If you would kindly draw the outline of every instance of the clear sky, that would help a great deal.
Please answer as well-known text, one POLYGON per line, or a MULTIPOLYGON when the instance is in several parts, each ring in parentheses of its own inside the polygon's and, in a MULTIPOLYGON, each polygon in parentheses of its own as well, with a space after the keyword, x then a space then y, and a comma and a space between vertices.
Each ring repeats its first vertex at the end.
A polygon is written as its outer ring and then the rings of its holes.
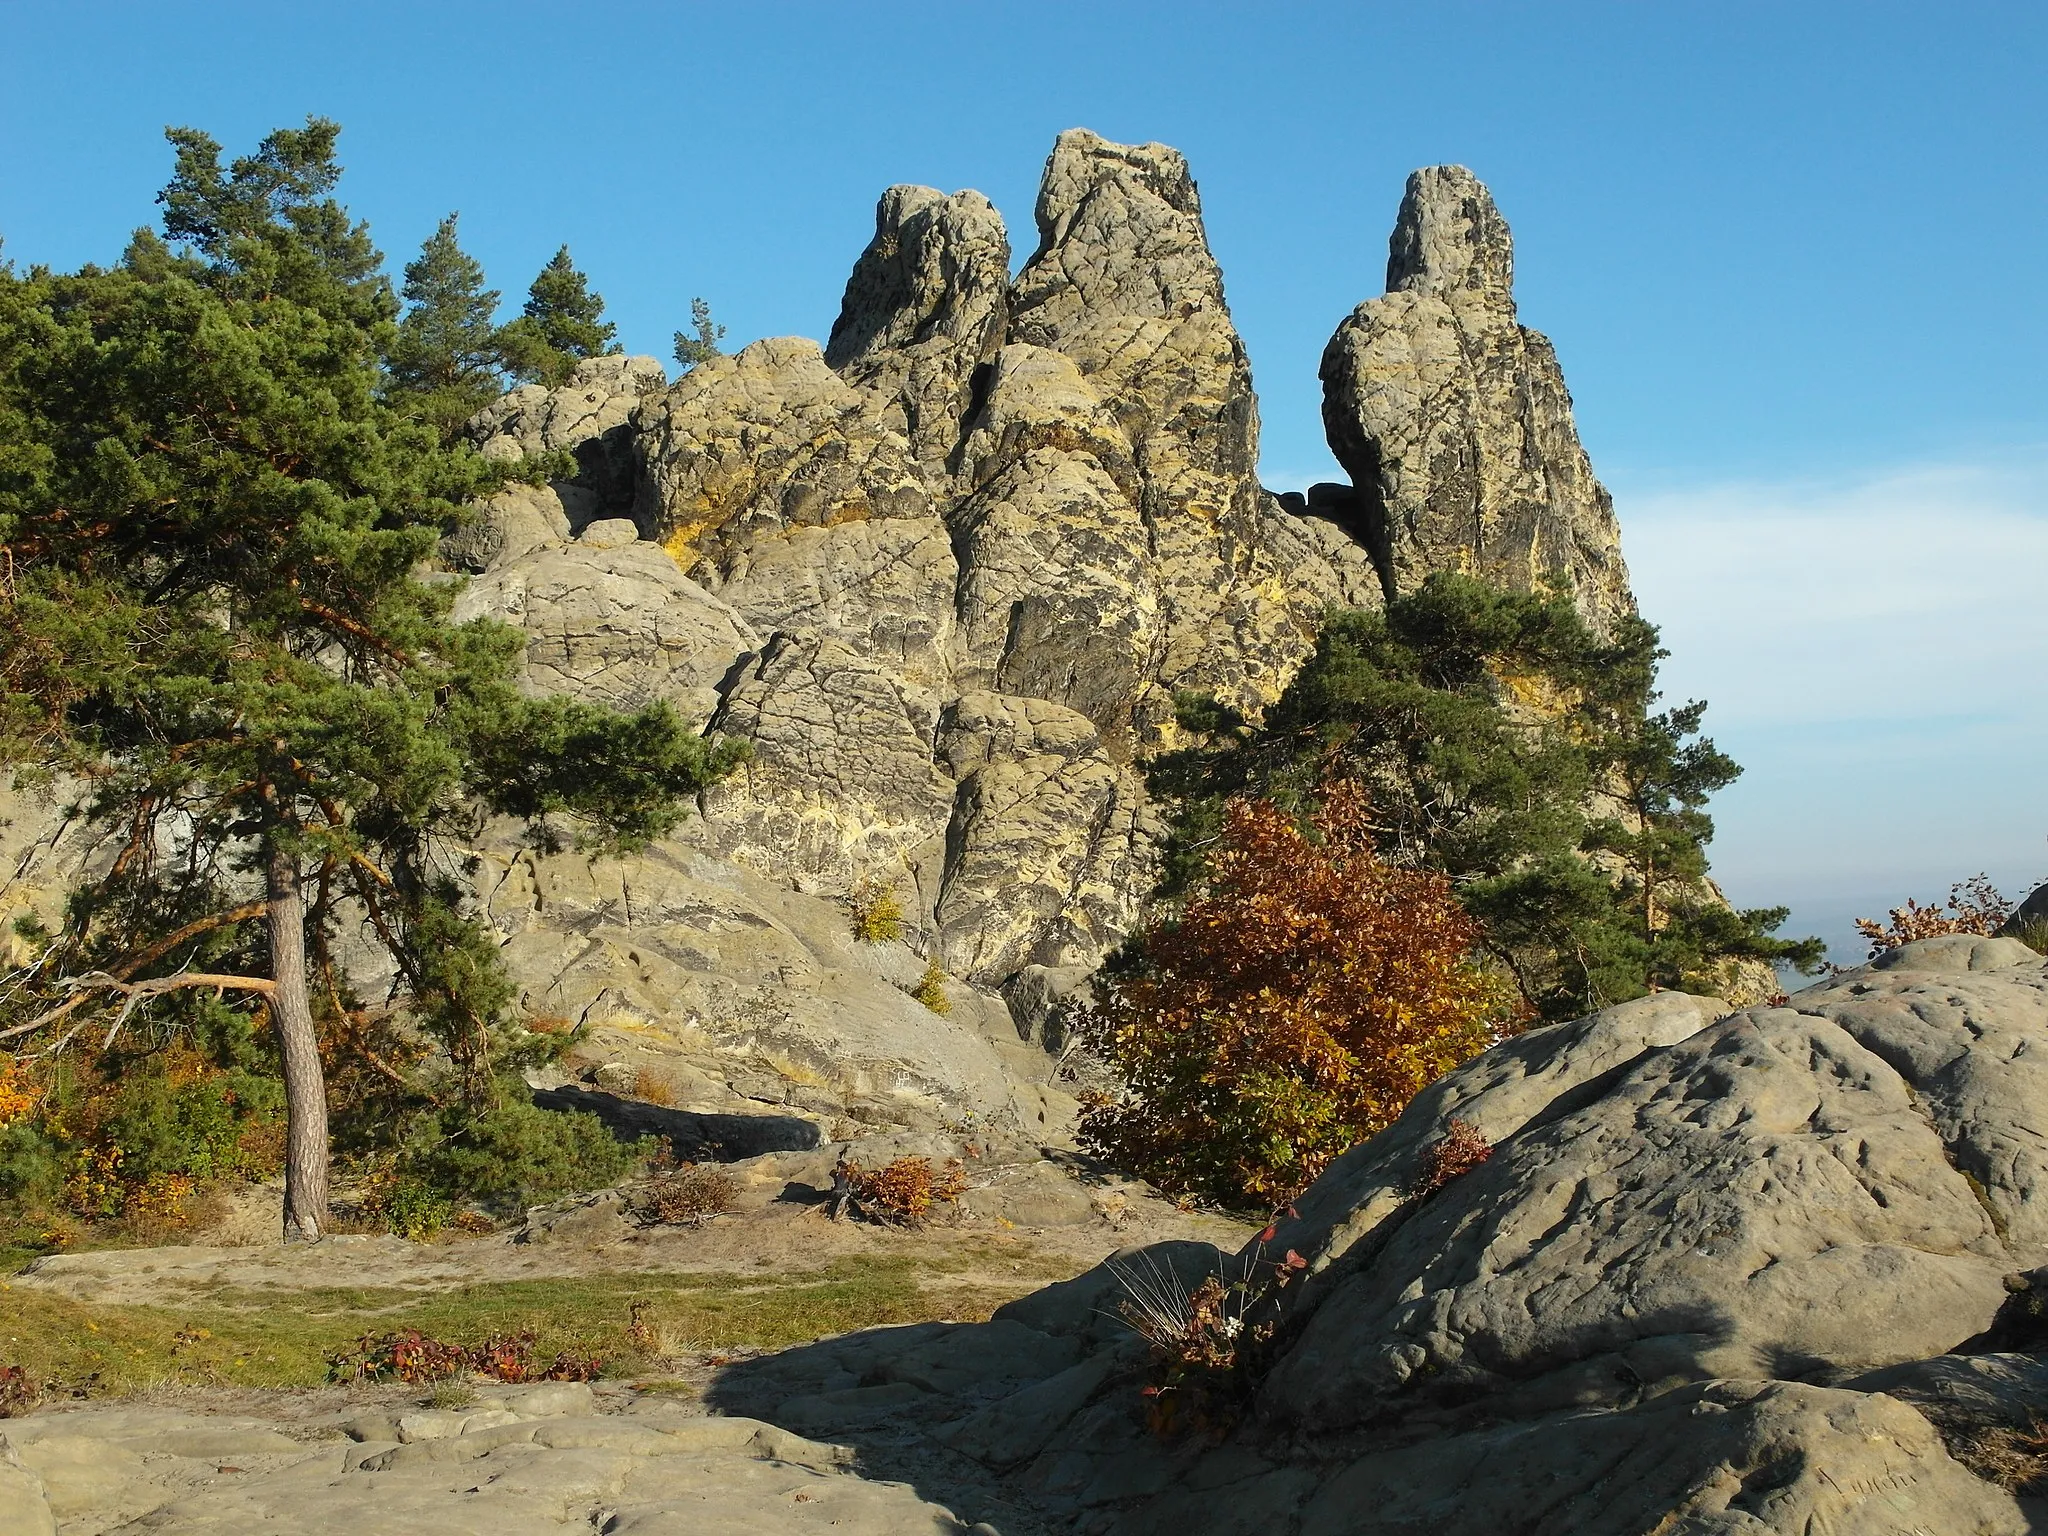
POLYGON ((1958 3, 1342 3, 722 4, 83 4, 0 0, 0 237, 16 262, 110 260, 168 175, 165 124, 195 124, 237 152, 311 112, 343 122, 344 194, 399 266, 446 211, 461 210, 463 239, 512 299, 564 240, 607 298, 629 349, 664 356, 694 294, 709 298, 734 343, 769 334, 825 335, 882 187, 899 180, 984 190, 1006 214, 1019 261, 1030 251, 1035 182, 1055 132, 1072 125, 1187 152, 1262 398, 1265 479, 1283 489, 1335 474, 1321 440, 1315 362, 1335 323, 1382 287, 1386 235, 1409 169, 1462 161, 1491 185, 1516 234, 1522 317, 1556 341, 1596 466, 1616 494, 1639 596, 1672 645, 1671 690, 1712 699, 1710 729, 1750 772, 1718 801, 1717 867, 1739 901, 1895 901, 1984 868, 2010 888, 2048 875, 2048 601, 2048 280, 2048 6, 1958 3))

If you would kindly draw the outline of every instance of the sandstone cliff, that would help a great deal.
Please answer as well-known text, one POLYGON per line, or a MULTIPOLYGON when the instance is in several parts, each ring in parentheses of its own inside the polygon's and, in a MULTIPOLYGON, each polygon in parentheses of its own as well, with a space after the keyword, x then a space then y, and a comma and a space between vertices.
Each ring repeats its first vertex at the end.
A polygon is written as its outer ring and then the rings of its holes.
POLYGON ((1323 356, 1324 418, 1332 450, 1355 481, 1367 540, 1389 592, 1409 592, 1433 571, 1465 570, 1511 588, 1553 587, 1568 594, 1596 630, 1633 608, 1611 498, 1595 478, 1577 434, 1568 393, 1549 340, 1518 323, 1513 295, 1513 250, 1509 230, 1486 188, 1464 167, 1440 165, 1411 175, 1390 244, 1385 296, 1363 303, 1337 330, 1323 356))
MULTIPOLYGON (((1412 177, 1392 242, 1387 295, 1361 306, 1334 337, 1323 367, 1331 443, 1359 483, 1275 497, 1257 483, 1258 403, 1185 158, 1162 145, 1121 146, 1076 129, 1055 143, 1035 211, 1037 246, 1013 281, 1003 219, 980 194, 901 185, 884 192, 828 342, 766 339, 663 385, 649 360, 593 360, 560 391, 519 390, 471 427, 492 455, 571 450, 580 474, 549 492, 511 492, 454 553, 477 576, 463 603, 527 626, 531 683, 627 703, 665 696, 703 727, 752 742, 754 759, 653 864, 599 882, 670 884, 677 869, 724 870, 793 901, 841 902, 858 887, 892 886, 914 915, 913 942, 974 988, 1006 995, 1024 1032, 1134 925, 1153 878, 1159 829, 1135 762, 1174 739, 1173 694, 1201 689, 1254 714, 1278 695, 1330 606, 1376 606, 1436 569, 1473 569, 1511 585, 1562 584, 1597 625, 1632 607, 1611 505, 1589 469, 1549 344, 1515 323, 1510 236, 1484 188, 1459 167, 1412 177)), ((670 1019, 676 997, 729 992, 725 941, 677 940, 662 902, 608 905, 602 955, 537 939, 559 925, 544 904, 516 922, 523 976, 556 1012, 670 1019), (707 979, 654 981, 645 956, 688 951, 707 979)), ((811 1058, 832 1057, 837 1026, 821 1015, 797 1029, 811 1058)), ((730 1003, 685 1008, 695 1027, 729 1031, 730 1003)), ((913 1013, 898 1026, 925 1035, 943 1027, 913 1013)), ((555 881, 544 859, 523 883, 555 881)))

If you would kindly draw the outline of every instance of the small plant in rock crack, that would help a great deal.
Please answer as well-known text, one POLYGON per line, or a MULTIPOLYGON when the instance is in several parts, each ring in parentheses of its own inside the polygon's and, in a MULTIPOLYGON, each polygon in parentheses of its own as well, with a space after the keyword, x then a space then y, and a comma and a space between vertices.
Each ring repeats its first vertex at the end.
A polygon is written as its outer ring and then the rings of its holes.
POLYGON ((834 1168, 834 1181, 829 1210, 834 1219, 846 1215, 881 1224, 916 1227, 926 1225, 938 1204, 954 1204, 966 1189, 965 1171, 956 1159, 936 1170, 928 1157, 904 1156, 872 1170, 853 1160, 843 1160, 834 1168))
POLYGON ((886 882, 865 876, 854 887, 850 900, 853 934, 862 943, 887 943, 901 940, 904 930, 904 912, 892 886, 886 882))
POLYGON ((1466 1121, 1453 1117, 1448 1121, 1446 1135, 1431 1146, 1424 1155, 1423 1168, 1409 1191, 1417 1200, 1427 1200, 1455 1179, 1483 1164, 1493 1155, 1494 1147, 1477 1128, 1466 1121))
POLYGON ((1143 1389, 1149 1430, 1163 1440, 1197 1436, 1220 1442, 1240 1420, 1256 1388, 1264 1347, 1274 1335, 1273 1303, 1278 1293, 1307 1270, 1308 1260, 1291 1248, 1278 1261, 1266 1258, 1265 1244, 1275 1238, 1279 1212, 1235 1278, 1212 1272, 1191 1289, 1174 1270, 1144 1255, 1139 1263, 1109 1262, 1125 1293, 1118 1311, 1151 1348, 1151 1378, 1143 1389))

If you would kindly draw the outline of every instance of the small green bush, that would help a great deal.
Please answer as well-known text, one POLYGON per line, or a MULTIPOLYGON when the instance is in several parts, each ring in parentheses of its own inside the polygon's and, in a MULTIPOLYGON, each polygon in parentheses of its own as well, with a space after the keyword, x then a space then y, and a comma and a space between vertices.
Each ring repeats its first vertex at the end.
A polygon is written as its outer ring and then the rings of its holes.
POLYGON ((53 1203, 61 1196, 64 1170, 64 1148, 37 1125, 25 1120, 19 1120, 0 1128, 0 1198, 12 1205, 35 1205, 53 1203))
POLYGON ((508 1212, 564 1195, 616 1184, 643 1156, 639 1148, 620 1143, 594 1114, 543 1110, 530 1103, 523 1086, 515 1081, 504 1086, 498 1105, 480 1115, 451 1114, 442 1120, 442 1140, 413 1152, 401 1168, 400 1185, 411 1179, 451 1200, 467 1200, 489 1209, 508 1212))
POLYGON ((153 1063, 123 1084, 99 1130, 99 1141, 121 1149, 123 1179, 138 1184, 156 1175, 182 1175, 204 1182, 232 1175, 269 1171, 249 1166, 243 1139, 252 1126, 282 1118, 282 1083, 238 1069, 186 1077, 153 1063))
POLYGON ((414 1242, 429 1241, 446 1228, 455 1216, 455 1204, 449 1197, 416 1178, 399 1178, 382 1202, 378 1212, 393 1234, 414 1242))

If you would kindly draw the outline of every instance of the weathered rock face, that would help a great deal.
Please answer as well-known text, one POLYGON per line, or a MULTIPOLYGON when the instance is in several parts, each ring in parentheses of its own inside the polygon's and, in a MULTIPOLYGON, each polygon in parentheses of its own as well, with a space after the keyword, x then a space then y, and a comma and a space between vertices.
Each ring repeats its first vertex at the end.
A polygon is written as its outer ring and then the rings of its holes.
POLYGON ((1477 568, 1513 586, 1563 578, 1601 623, 1629 607, 1610 507, 1586 466, 1547 344, 1515 323, 1508 234, 1483 189, 1461 170, 1417 173, 1397 229, 1389 292, 1346 322, 1326 361, 1332 440, 1361 481, 1276 498, 1257 484, 1258 406, 1186 160, 1165 145, 1121 145, 1075 129, 1054 144, 1036 209, 1037 247, 1013 283, 1003 221, 980 194, 900 185, 883 194, 826 348, 794 337, 761 341, 660 386, 639 359, 595 359, 561 391, 518 390, 472 428, 493 455, 572 450, 584 472, 547 490, 509 489, 447 552, 474 579, 462 611, 502 613, 528 628, 527 682, 628 705, 668 697, 694 722, 752 743, 752 762, 709 793, 676 844, 827 902, 879 883, 906 901, 918 947, 976 986, 1016 992, 1026 1032, 1042 1023, 1044 978, 1082 973, 1132 929, 1154 881, 1160 828, 1136 765, 1175 738, 1173 694, 1197 689, 1255 715, 1280 693, 1329 607, 1376 607, 1432 569, 1477 568), (1468 530, 1445 509, 1477 507, 1468 530))
POLYGON ((1335 524, 1283 511, 1256 483, 1257 418, 1243 346, 1231 324, 1185 162, 1163 146, 1124 147, 1080 131, 1062 136, 1048 165, 1038 251, 1013 289, 1002 222, 980 195, 901 186, 885 194, 825 353, 803 340, 770 340, 700 366, 635 416, 639 526, 761 640, 715 657, 723 696, 713 726, 754 743, 754 763, 708 797, 694 840, 759 873, 829 896, 880 879, 913 893, 945 965, 984 984, 1002 984, 1025 967, 1090 965, 1129 928, 1150 885, 1155 833, 1132 762, 1170 736, 1173 690, 1202 687, 1254 712, 1278 693, 1330 601, 1357 600, 1370 560, 1335 524))
POLYGON ((1925 940, 1774 1007, 1729 1013, 1717 1000, 1665 993, 1526 1034, 1486 1053, 1426 1091, 1394 1126, 1334 1163, 1272 1235, 1232 1259, 1196 1244, 1159 1244, 1000 1309, 993 1324, 936 1337, 857 1336, 738 1370, 719 1389, 732 1407, 856 1443, 901 1467, 944 1466, 938 1446, 980 1469, 930 1476, 925 1492, 979 1485, 1029 1506, 1054 1529, 1189 1536, 1416 1536, 1643 1536, 1673 1532, 2014 1536, 2038 1528, 2022 1503, 1954 1460, 1985 1427, 2023 1428, 2045 1377, 2035 1350, 2048 1341, 2048 1156, 2037 1130, 2048 1052, 2048 965, 2017 940, 1925 940), (1143 1285, 1170 1296, 1216 1273, 1258 1284, 1290 1249, 1308 1266, 1255 1321, 1276 1323, 1246 1416, 1219 1447, 1198 1434, 1165 1446, 1144 1428, 1145 1351, 1117 1307, 1143 1285), (1455 1120, 1491 1141, 1491 1157, 1425 1195, 1417 1188, 1455 1120), (804 1374, 825 1369, 922 1388, 888 1404, 821 1400, 804 1374))
POLYGON ((935 484, 947 480, 973 404, 977 373, 1001 344, 1007 318, 1010 249, 1002 218, 982 194, 966 190, 949 196, 927 187, 897 186, 886 191, 876 209, 876 234, 856 265, 825 351, 825 362, 856 387, 879 397, 882 423, 905 437, 935 484))
POLYGON ((1431 572, 1464 570, 1517 590, 1559 584, 1596 629, 1633 610, 1611 498, 1595 478, 1576 431, 1569 396, 1549 340, 1517 323, 1512 287, 1513 257, 1510 234, 1487 189, 1463 167, 1439 165, 1412 174, 1390 244, 1386 295, 1362 304, 1337 330, 1323 356, 1324 418, 1333 451, 1359 489, 1370 542, 1389 592, 1409 592, 1431 572))
POLYGON ((487 456, 504 459, 535 458, 557 451, 571 452, 579 472, 558 488, 573 532, 599 518, 630 514, 638 485, 630 418, 641 397, 666 389, 666 372, 654 357, 609 355, 580 361, 567 383, 553 390, 534 383, 514 390, 471 420, 468 433, 487 456))
POLYGON ((1197 191, 1183 156, 1162 145, 1118 146, 1082 129, 1058 137, 1035 209, 1041 245, 1016 281, 1009 338, 1069 357, 1130 444, 1136 484, 1127 488, 1145 529, 1158 619, 1148 680, 1155 685, 1134 711, 1139 738, 1156 738, 1170 718, 1175 688, 1201 689, 1255 711, 1276 696, 1302 655, 1322 613, 1274 561, 1266 524, 1284 516, 1257 484, 1258 418, 1248 359, 1224 300, 1221 272, 1208 248, 1197 191))

